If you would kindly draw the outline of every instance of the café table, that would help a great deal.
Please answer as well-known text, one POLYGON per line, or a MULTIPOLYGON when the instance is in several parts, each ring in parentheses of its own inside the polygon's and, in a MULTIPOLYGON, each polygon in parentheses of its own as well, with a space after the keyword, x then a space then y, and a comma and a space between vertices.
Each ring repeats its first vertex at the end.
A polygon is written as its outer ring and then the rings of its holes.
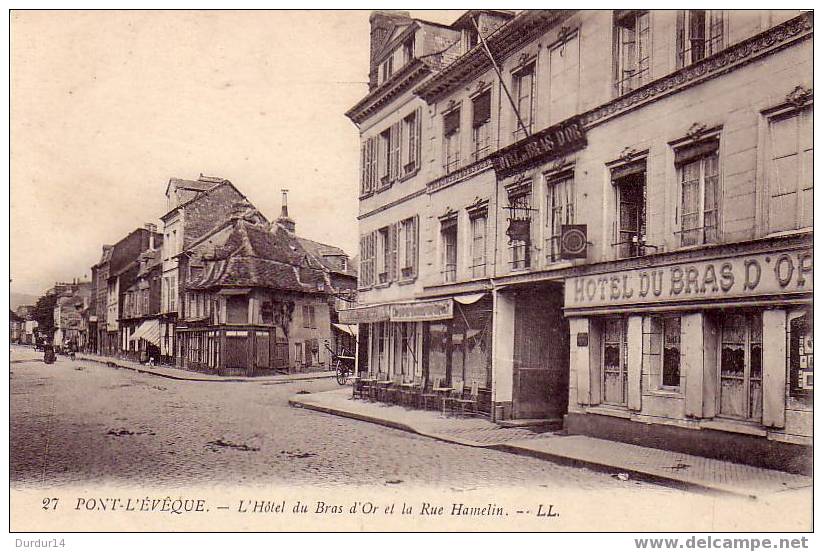
POLYGON ((401 382, 400 386, 401 388, 401 397, 405 397, 406 393, 411 391, 418 386, 418 384, 412 381, 408 382, 401 382))
POLYGON ((374 377, 370 376, 361 379, 361 383, 368 388, 368 397, 371 402, 372 399, 372 391, 374 387, 378 380, 374 377))
POLYGON ((393 383, 391 379, 389 378, 390 379, 376 381, 377 386, 381 389, 378 390, 378 400, 382 400, 380 398, 380 391, 384 391, 385 392, 392 384, 393 383))
POLYGON ((435 387, 431 389, 437 393, 442 395, 441 399, 442 401, 442 411, 444 417, 446 414, 446 401, 448 394, 455 389, 452 387, 435 387))

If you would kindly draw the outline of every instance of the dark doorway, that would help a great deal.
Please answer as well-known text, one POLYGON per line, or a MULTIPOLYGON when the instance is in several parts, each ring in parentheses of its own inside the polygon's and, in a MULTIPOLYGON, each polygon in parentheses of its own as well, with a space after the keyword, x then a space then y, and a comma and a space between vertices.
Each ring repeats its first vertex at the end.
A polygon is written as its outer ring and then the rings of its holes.
POLYGON ((515 313, 513 375, 513 419, 561 418, 567 411, 569 374, 569 334, 568 323, 562 313, 563 299, 562 284, 544 284, 544 285, 525 287, 515 292, 515 313))

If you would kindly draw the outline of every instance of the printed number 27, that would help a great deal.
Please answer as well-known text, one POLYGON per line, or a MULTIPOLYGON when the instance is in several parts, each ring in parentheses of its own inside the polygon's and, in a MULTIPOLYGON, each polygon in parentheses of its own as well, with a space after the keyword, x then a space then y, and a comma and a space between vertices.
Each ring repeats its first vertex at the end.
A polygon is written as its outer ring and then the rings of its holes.
POLYGON ((59 498, 44 498, 42 502, 42 510, 56 510, 58 504, 59 498))

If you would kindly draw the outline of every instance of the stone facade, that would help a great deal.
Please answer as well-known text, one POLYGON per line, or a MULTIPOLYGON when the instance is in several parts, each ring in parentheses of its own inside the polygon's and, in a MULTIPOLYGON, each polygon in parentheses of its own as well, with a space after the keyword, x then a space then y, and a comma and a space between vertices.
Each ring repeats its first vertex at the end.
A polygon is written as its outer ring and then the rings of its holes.
MULTIPOLYGON (((505 22, 471 49, 455 35, 451 48, 461 54, 448 66, 433 66, 412 85, 385 82, 382 90, 401 89, 380 104, 378 86, 348 114, 359 126, 364 145, 412 110, 421 109, 421 164, 415 176, 361 194, 360 230, 365 239, 397 221, 418 215, 417 276, 409 286, 401 280, 361 282, 359 319, 372 333, 388 331, 391 338, 360 338, 369 360, 360 369, 383 371, 384 356, 396 350, 391 308, 376 309, 379 305, 450 301, 460 308, 448 321, 416 321, 418 375, 430 376, 432 363, 444 363, 447 380, 485 380, 489 414, 496 418, 565 419, 569 430, 644 439, 657 446, 653 429, 686 431, 683 441, 706 453, 699 436, 711 431, 745 443, 750 461, 757 461, 757 443, 784 449, 811 444, 811 209, 812 17, 797 11, 619 11, 529 10, 505 18, 505 22), (574 259, 561 246, 565 225, 584 225, 583 254, 574 259), (482 335, 486 322, 475 328, 473 316, 490 318, 490 341, 464 345, 468 335, 482 335), (482 369, 465 369, 476 346, 484 353, 473 361, 490 364, 482 369), (380 110, 361 117, 363 104, 381 105, 380 110), (467 312, 489 301, 488 313, 467 312), (470 331, 455 332, 458 321, 470 331)), ((373 258, 374 241, 361 240, 361 261, 373 258)), ((484 14, 472 11, 455 23, 456 28, 484 14)), ((389 248, 377 250, 393 262, 395 249, 390 233, 389 248)))

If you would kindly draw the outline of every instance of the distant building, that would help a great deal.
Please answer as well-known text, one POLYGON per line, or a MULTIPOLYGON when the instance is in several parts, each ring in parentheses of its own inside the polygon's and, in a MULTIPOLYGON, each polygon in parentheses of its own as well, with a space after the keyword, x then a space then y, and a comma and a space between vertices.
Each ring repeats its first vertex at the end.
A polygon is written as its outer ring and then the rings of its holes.
POLYGON ((161 281, 161 311, 160 321, 161 343, 161 357, 164 362, 174 362, 176 354, 175 331, 179 313, 182 286, 185 278, 180 269, 178 259, 179 254, 200 238, 224 223, 234 203, 246 199, 229 180, 201 175, 197 180, 188 180, 177 178, 170 178, 166 188, 167 211, 161 218, 163 225, 163 245, 161 249, 162 270, 161 281))
POLYGON ((239 201, 234 205, 226 222, 185 249, 179 256, 179 268, 184 276, 185 295, 180 303, 177 332, 178 346, 178 365, 187 369, 225 374, 259 375, 277 372, 296 372, 329 367, 329 353, 325 346, 334 347, 332 324, 334 317, 335 294, 354 289, 356 280, 347 256, 338 248, 299 238, 294 234, 294 221, 289 218, 285 203, 280 217, 273 226, 248 201, 239 201))
POLYGON ((35 344, 37 340, 38 322, 35 320, 26 320, 24 323, 22 338, 22 342, 25 344, 35 344))
POLYGON ((9 325, 10 331, 10 343, 22 343, 22 336, 24 332, 24 327, 25 319, 12 310, 10 310, 10 321, 9 325))
POLYGON ((94 306, 96 320, 97 340, 96 346, 98 354, 109 355, 116 355, 127 349, 129 332, 134 330, 126 325, 125 332, 121 326, 123 299, 126 291, 135 281, 139 268, 139 256, 145 251, 160 247, 162 243, 162 235, 156 232, 156 225, 148 223, 144 227, 134 230, 114 245, 104 245, 100 262, 92 267, 94 306))
POLYGON ((128 330, 128 335, 125 352, 129 358, 143 362, 153 360, 160 363, 160 311, 162 266, 161 251, 157 248, 151 248, 141 253, 138 259, 139 264, 135 281, 126 291, 124 295, 124 304, 121 322, 128 330))
POLYGON ((54 333, 51 341, 55 346, 63 348, 72 348, 76 350, 84 350, 87 346, 89 337, 88 330, 88 314, 92 299, 93 291, 91 282, 77 282, 69 286, 60 286, 54 309, 54 333))

